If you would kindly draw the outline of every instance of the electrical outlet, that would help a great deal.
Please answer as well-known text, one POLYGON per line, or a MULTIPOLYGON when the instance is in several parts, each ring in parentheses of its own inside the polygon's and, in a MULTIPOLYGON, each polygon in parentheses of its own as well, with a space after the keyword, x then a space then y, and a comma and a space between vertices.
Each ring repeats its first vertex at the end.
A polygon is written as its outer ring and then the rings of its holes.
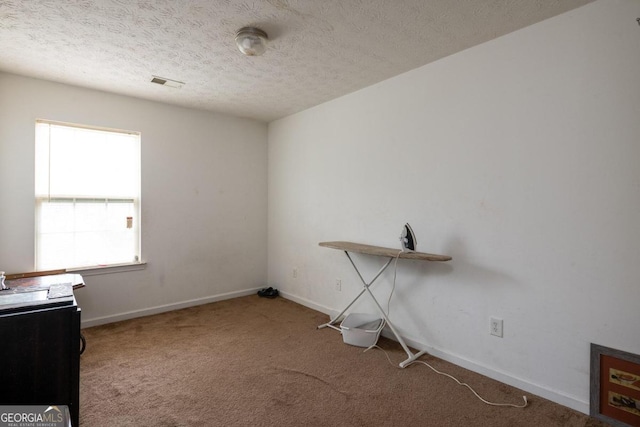
POLYGON ((298 276, 298 270, 295 266, 292 271, 292 276, 295 280, 298 276))
POLYGON ((491 317, 490 320, 490 334, 501 338, 503 337, 503 320, 498 318, 491 317))
POLYGON ((335 286, 335 290, 339 292, 341 292, 341 279, 336 279, 335 286))

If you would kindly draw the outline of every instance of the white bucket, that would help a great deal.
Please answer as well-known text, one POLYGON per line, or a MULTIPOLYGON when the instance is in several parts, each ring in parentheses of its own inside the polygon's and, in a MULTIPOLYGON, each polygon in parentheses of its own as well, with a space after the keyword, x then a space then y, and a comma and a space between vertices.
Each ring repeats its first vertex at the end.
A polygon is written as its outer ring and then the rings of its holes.
POLYGON ((358 313, 351 313, 345 317, 340 326, 344 343, 360 347, 369 347, 376 344, 380 334, 385 325, 385 320, 380 318, 376 315, 372 314, 358 313))

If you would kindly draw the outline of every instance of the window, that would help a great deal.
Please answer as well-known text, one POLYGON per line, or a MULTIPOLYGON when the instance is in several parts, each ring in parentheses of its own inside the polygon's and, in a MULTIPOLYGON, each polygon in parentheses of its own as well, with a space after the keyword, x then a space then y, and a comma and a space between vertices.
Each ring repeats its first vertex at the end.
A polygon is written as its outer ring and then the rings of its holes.
POLYGON ((35 171, 36 235, 36 270, 101 266, 136 262, 140 261, 140 133, 99 129, 42 121, 36 121, 35 171))

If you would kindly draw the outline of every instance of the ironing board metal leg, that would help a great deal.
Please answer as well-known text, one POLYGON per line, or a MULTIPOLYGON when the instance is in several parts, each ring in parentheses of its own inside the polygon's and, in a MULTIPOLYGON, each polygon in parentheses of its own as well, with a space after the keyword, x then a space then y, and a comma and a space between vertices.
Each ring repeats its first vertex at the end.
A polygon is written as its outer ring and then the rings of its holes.
POLYGON ((345 253, 355 270, 363 284, 364 284, 365 288, 367 288, 372 285, 379 276, 383 273, 393 260, 395 258, 390 258, 381 268, 371 281, 368 283, 364 280, 362 276, 357 267, 350 256, 348 252, 345 251, 345 253))
POLYGON ((364 288, 360 292, 336 317, 329 322, 318 326, 317 329, 328 327, 338 330, 341 330, 334 325, 354 303, 365 293, 368 288, 384 271, 389 265, 393 259, 391 259, 384 265, 370 282, 371 283, 367 284, 362 277, 358 269, 352 260, 347 251, 344 251, 346 255, 351 262, 358 275, 364 284, 364 288))
POLYGON ((404 361, 399 364, 400 368, 404 368, 413 362, 426 353, 424 350, 417 353, 411 355, 408 359, 404 361))
POLYGON ((321 329, 325 327, 332 327, 333 329, 340 330, 340 329, 333 326, 350 307, 355 303, 366 290, 367 289, 362 289, 358 295, 350 302, 348 306, 347 306, 333 319, 331 321, 324 324, 318 326, 317 329, 321 329))
POLYGON ((360 292, 334 319, 327 323, 321 325, 316 328, 320 329, 325 327, 329 327, 337 330, 341 330, 334 325, 349 308, 366 292, 370 295, 387 324, 408 356, 409 357, 398 365, 403 369, 425 353, 425 351, 421 351, 415 354, 409 349, 401 335, 397 331, 387 315, 369 288, 387 268, 395 258, 391 257, 380 269, 369 283, 365 281, 356 265, 347 251, 343 251, 345 253, 363 284, 363 288, 360 292))
POLYGON ((408 356, 408 359, 400 363, 399 365, 402 369, 410 362, 411 362, 424 353, 425 352, 415 354, 410 350, 404 341, 402 337, 395 328, 387 315, 384 311, 371 291, 366 286, 366 289, 375 303, 379 310, 379 311, 384 318, 387 324, 408 356))

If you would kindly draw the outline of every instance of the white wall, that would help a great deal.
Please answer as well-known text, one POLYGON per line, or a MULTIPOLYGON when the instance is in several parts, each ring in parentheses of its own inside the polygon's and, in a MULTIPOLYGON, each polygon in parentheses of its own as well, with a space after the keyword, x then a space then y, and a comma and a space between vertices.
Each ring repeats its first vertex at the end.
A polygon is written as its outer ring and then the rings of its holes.
MULTIPOLYGON (((294 299, 327 312, 341 309, 359 289, 359 282, 345 256, 338 251, 319 247, 317 242, 342 239, 397 248, 402 225, 408 221, 417 234, 419 251, 453 255, 453 262, 443 264, 401 261, 390 316, 410 342, 442 357, 588 413, 589 387, 589 348, 591 342, 640 354, 640 220, 640 53, 640 2, 629 0, 602 0, 303 112, 269 124, 269 282, 294 299), (504 318, 504 339, 489 336, 489 316, 504 318), (342 292, 334 291, 335 278, 342 278, 342 292)), ((388 271, 374 286, 384 304, 391 288, 392 271, 388 271)), ((355 256, 369 278, 383 260, 355 256)), ((356 306, 355 311, 372 310, 371 303, 356 306)))
POLYGON ((83 312, 83 324, 90 325, 240 294, 261 286, 266 276, 267 195, 267 125, 260 122, 172 106, 23 77, 0 73, 0 269, 9 273, 34 270, 34 126, 37 118, 138 131, 142 132, 142 257, 148 264, 145 270, 85 277, 87 287, 75 293, 83 312))

